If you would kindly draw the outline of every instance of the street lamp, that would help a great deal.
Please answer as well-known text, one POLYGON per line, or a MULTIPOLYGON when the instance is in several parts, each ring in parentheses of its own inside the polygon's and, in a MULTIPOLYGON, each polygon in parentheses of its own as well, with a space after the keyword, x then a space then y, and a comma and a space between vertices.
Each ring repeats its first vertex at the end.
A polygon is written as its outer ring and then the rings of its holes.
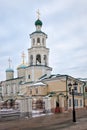
POLYGON ((72 93, 71 91, 72 96, 73 106, 73 112, 72 110, 73 118, 73 122, 76 122, 76 117, 75 106, 74 93, 74 89, 78 84, 76 82, 72 84, 70 82, 68 85, 71 89, 72 87, 72 93))

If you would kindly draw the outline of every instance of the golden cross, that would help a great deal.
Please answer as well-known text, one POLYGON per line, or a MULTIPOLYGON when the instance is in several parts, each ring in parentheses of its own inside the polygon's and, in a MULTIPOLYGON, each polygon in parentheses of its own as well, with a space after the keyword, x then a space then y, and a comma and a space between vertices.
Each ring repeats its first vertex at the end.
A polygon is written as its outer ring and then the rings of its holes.
POLYGON ((22 62, 24 65, 25 60, 24 62, 25 58, 25 54, 26 53, 22 52, 22 62))
POLYGON ((40 19, 40 13, 38 8, 37 13, 37 18, 40 19))
POLYGON ((11 61, 10 56, 8 60, 9 64, 9 69, 11 66, 12 59, 11 61))

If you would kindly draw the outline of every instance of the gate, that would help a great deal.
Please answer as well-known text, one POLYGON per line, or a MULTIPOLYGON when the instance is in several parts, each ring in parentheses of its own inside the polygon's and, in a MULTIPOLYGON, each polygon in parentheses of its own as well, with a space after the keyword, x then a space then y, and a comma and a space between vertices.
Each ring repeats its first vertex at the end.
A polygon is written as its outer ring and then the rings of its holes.
POLYGON ((32 101, 32 113, 37 113, 35 114, 40 113, 38 114, 43 113, 44 113, 45 109, 45 101, 44 103, 43 99, 38 99, 34 98, 32 101))

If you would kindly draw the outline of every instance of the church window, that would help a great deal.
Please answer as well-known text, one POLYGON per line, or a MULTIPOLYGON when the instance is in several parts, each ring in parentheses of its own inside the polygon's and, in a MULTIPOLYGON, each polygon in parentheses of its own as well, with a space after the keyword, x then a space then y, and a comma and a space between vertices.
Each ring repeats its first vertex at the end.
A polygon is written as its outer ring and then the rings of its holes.
POLYGON ((11 86, 11 93, 13 93, 13 86, 11 86))
POLYGON ((38 88, 36 88, 36 94, 38 94, 38 88))
POLYGON ((40 43, 40 38, 37 38, 37 43, 40 43))
POLYGON ((30 75, 28 75, 28 79, 30 79, 30 75))
POLYGON ((41 63, 41 55, 39 54, 37 55, 36 56, 36 63, 37 65, 41 63))
POLYGON ((18 89, 15 83, 15 93, 19 92, 18 91, 18 89))
POLYGON ((13 89, 14 89, 13 93, 16 93, 16 86, 17 85, 13 84, 13 89))
POLYGON ((33 44, 35 44, 35 39, 33 39, 33 44))
POLYGON ((42 42, 44 46, 44 38, 42 38, 42 42))
POLYGON ((46 55, 44 55, 44 60, 46 60, 46 55))
POLYGON ((30 58, 30 65, 33 65, 33 55, 31 55, 30 58))
POLYGON ((44 57, 45 65, 47 65, 47 56, 45 54, 44 57))
POLYGON ((30 89, 30 94, 32 94, 32 89, 30 89))
POLYGON ((7 94, 7 87, 6 85, 5 94, 7 94))

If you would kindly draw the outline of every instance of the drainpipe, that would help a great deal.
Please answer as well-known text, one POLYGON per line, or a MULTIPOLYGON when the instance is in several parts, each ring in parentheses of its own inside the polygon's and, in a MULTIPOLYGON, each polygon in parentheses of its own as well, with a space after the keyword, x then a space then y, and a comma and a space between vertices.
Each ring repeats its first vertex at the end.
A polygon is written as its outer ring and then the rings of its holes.
POLYGON ((85 108, 85 88, 86 82, 82 82, 84 83, 83 88, 83 96, 84 106, 85 108))
POLYGON ((66 104, 67 102, 66 106, 67 108, 66 109, 68 110, 68 95, 67 86, 68 76, 66 74, 66 104))

